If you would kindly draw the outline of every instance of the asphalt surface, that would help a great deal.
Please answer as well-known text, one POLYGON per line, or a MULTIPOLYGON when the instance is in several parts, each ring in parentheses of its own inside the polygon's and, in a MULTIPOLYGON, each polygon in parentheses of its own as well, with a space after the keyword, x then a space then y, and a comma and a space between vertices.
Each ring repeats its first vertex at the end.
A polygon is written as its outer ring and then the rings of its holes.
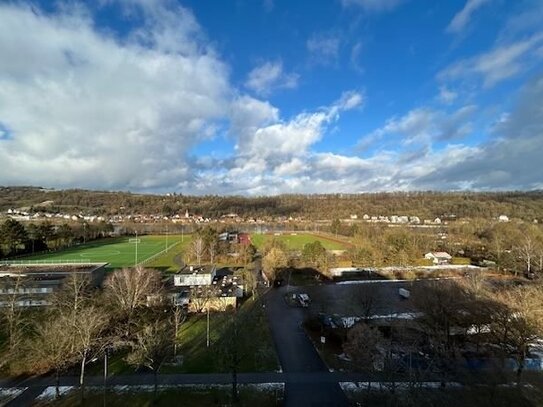
MULTIPOLYGON (((282 369, 286 374, 307 373, 312 373, 315 380, 318 376, 336 378, 331 380, 286 381, 285 388, 285 406, 348 406, 348 400, 338 384, 338 378, 334 375, 330 374, 311 341, 305 333, 302 324, 304 317, 304 311, 300 308, 289 307, 285 301, 284 297, 287 292, 287 287, 268 290, 264 298, 264 302, 276 350, 282 369)), ((312 375, 306 375, 307 379, 312 375)))

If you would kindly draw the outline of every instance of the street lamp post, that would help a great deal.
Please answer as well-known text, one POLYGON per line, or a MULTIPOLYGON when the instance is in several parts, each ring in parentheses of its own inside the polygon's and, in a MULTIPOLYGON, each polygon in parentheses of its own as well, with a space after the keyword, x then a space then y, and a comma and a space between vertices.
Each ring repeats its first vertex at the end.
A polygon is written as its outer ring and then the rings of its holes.
POLYGON ((209 304, 207 307, 207 347, 211 346, 210 345, 210 319, 209 308, 209 304))
POLYGON ((103 389, 104 387, 103 394, 103 403, 104 407, 106 406, 106 399, 107 387, 108 367, 108 358, 110 347, 106 346, 104 350, 104 366, 103 385, 103 389))

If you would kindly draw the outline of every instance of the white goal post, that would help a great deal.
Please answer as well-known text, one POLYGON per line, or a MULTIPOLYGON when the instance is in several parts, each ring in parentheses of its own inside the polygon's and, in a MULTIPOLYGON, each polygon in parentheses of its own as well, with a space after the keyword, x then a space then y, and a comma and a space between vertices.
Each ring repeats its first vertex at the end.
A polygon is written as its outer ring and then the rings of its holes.
POLYGON ((141 243, 141 239, 137 238, 130 238, 129 241, 129 243, 132 243, 137 244, 141 243))

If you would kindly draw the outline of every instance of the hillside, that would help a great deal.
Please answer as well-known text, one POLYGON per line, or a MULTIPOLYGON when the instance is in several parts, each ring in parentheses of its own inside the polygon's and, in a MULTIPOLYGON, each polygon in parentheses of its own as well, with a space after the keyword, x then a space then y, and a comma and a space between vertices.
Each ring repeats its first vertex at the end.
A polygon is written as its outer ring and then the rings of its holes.
POLYGON ((458 218, 496 217, 502 214, 530 221, 543 218, 543 191, 525 192, 494 192, 490 193, 464 192, 436 192, 382 193, 315 195, 284 195, 264 197, 218 196, 186 196, 181 194, 163 195, 149 195, 126 192, 93 191, 83 190, 53 190, 34 187, 0 187, 0 211, 4 212, 11 208, 24 208, 31 212, 43 210, 73 213, 81 212, 98 215, 156 213, 171 215, 189 210, 191 214, 199 214, 210 217, 219 217, 224 214, 235 213, 242 217, 258 217, 262 218, 285 216, 302 217, 306 219, 322 219, 347 218, 352 214, 386 215, 405 214, 426 218, 454 216, 458 218))

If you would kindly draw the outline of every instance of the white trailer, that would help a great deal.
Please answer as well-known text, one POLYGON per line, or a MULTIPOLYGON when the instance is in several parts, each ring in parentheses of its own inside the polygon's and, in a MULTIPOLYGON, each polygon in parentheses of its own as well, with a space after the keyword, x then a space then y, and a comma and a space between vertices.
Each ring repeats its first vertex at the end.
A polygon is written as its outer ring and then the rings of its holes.
POLYGON ((410 291, 406 289, 402 288, 399 288, 398 292, 401 298, 405 299, 409 299, 410 297, 410 291))

